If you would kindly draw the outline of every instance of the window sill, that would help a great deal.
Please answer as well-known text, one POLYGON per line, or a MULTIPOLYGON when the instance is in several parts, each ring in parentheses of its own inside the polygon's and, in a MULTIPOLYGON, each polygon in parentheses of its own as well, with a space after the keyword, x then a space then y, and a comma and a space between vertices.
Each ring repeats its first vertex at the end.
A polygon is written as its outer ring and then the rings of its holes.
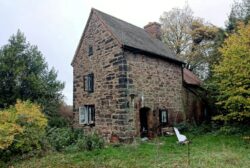
POLYGON ((95 125, 95 123, 87 124, 81 123, 79 124, 85 127, 89 126, 90 127, 94 127, 95 125))

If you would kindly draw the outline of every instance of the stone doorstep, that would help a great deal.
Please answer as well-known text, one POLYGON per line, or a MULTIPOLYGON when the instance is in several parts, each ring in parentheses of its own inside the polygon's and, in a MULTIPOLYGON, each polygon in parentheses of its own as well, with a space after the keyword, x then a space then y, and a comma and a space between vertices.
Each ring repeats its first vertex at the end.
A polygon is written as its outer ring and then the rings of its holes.
POLYGON ((166 127, 162 128, 161 132, 163 136, 164 135, 174 135, 174 132, 173 127, 166 127))

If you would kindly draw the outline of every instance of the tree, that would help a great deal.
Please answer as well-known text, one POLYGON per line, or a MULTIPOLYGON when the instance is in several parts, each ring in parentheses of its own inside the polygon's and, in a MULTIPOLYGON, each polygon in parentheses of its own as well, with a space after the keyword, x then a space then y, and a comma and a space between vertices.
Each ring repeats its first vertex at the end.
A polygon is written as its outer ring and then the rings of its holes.
POLYGON ((250 24, 245 25, 241 22, 237 28, 237 32, 230 35, 225 41, 220 51, 222 55, 222 59, 220 63, 214 66, 213 83, 218 92, 216 96, 217 104, 222 114, 214 118, 217 120, 232 121, 249 122, 250 116, 250 80, 249 76, 250 72, 250 24))
POLYGON ((0 50, 0 108, 6 108, 11 105, 15 104, 17 99, 24 100, 29 100, 37 103, 41 105, 44 113, 51 119, 58 116, 57 112, 58 108, 63 96, 61 92, 64 87, 63 83, 57 80, 57 73, 53 68, 49 70, 48 66, 44 58, 41 53, 36 46, 31 45, 27 42, 23 33, 18 30, 17 34, 10 37, 9 43, 3 46, 0 50))
POLYGON ((231 10, 226 26, 226 31, 229 33, 234 33, 232 32, 236 31, 237 26, 237 22, 241 21, 245 23, 246 25, 249 22, 250 18, 250 0, 243 0, 239 2, 234 2, 234 3, 231 10))
POLYGON ((163 32, 163 42, 172 48, 175 52, 177 56, 186 62, 186 68, 196 73, 200 78, 204 79, 208 76, 209 70, 210 56, 213 49, 213 45, 218 29, 214 26, 208 23, 206 23, 200 18, 193 17, 193 13, 189 6, 185 6, 183 9, 175 8, 168 12, 164 12, 160 19, 163 26, 162 30, 163 32))

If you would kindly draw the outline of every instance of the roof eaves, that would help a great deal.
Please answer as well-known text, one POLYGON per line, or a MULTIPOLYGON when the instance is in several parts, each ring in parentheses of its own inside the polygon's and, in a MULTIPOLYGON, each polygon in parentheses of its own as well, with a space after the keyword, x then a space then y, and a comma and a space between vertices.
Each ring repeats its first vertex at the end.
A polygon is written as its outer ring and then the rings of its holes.
POLYGON ((144 50, 130 46, 126 45, 121 46, 124 48, 122 49, 128 50, 134 52, 138 52, 143 53, 149 55, 158 56, 156 57, 160 58, 170 61, 174 62, 178 64, 186 64, 186 63, 180 60, 174 59, 170 57, 169 57, 159 54, 144 50))

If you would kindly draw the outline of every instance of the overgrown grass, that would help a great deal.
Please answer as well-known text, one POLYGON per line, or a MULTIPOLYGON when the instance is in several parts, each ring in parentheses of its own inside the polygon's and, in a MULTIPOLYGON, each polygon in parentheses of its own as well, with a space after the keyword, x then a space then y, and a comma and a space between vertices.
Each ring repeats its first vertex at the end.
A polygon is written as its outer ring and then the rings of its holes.
POLYGON ((193 135, 189 135, 189 137, 194 137, 189 147, 190 149, 190 157, 188 160, 188 145, 180 145, 176 143, 177 140, 175 136, 158 138, 148 142, 137 142, 127 145, 121 145, 120 147, 108 146, 104 149, 100 150, 81 152, 77 152, 51 153, 41 158, 33 158, 12 164, 14 167, 23 168, 39 168, 43 167, 68 168, 68 167, 75 168, 81 167, 88 168, 150 168, 177 168, 194 167, 215 168, 219 167, 228 168, 238 167, 245 168, 249 167, 250 163, 250 146, 249 142, 244 141, 241 136, 227 136, 207 134, 205 135, 199 135, 195 137, 193 135), (190 165, 187 164, 189 159, 190 165))

